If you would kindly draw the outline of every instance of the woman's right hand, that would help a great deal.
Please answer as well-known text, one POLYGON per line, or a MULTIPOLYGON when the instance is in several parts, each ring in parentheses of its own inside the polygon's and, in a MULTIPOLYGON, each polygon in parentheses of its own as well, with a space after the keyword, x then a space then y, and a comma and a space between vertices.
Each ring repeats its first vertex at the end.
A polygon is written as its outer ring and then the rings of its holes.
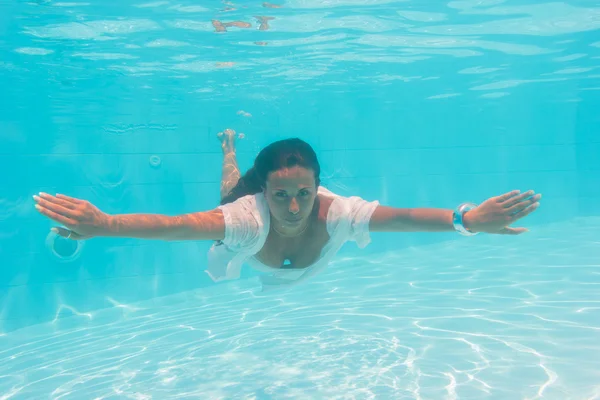
POLYGON ((60 194, 55 196, 45 193, 40 193, 39 196, 33 196, 36 203, 35 208, 42 214, 56 222, 64 225, 67 229, 60 227, 53 228, 52 230, 63 237, 75 240, 81 240, 105 235, 108 230, 110 216, 99 209, 87 201, 74 198, 60 194))

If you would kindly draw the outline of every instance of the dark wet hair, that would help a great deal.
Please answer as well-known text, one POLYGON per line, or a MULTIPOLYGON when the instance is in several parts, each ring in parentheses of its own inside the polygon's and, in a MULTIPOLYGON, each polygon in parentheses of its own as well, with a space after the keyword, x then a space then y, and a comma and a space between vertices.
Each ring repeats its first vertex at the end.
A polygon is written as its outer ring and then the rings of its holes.
POLYGON ((306 142, 297 138, 292 138, 273 142, 261 150, 257 156, 252 167, 241 177, 236 185, 221 201, 221 205, 227 204, 233 202, 242 197, 254 194, 261 192, 266 185, 267 178, 270 173, 283 168, 296 166, 300 166, 314 171, 316 186, 320 186, 320 165, 316 154, 312 147, 306 142))

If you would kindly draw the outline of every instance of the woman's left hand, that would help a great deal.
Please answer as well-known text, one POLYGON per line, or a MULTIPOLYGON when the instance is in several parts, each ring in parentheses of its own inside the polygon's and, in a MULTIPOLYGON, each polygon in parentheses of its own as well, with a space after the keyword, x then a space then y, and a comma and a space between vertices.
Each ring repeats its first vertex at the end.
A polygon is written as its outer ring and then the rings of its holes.
POLYGON ((527 231, 527 229, 522 227, 518 228, 509 227, 509 225, 533 212, 539 207, 541 194, 534 194, 533 189, 521 194, 519 190, 515 190, 502 195, 490 198, 475 208, 465 213, 463 219, 465 226, 469 231, 496 234, 518 235, 527 231))

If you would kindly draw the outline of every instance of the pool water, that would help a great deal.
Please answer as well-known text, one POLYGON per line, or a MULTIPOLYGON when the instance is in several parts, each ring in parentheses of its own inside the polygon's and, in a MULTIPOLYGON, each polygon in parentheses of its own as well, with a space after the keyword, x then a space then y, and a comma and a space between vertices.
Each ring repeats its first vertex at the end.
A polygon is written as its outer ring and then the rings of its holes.
POLYGON ((592 399, 600 397, 600 344, 600 288, 598 262, 599 256, 600 218, 575 220, 538 228, 526 238, 481 237, 387 252, 374 257, 341 258, 309 284, 285 292, 262 294, 253 278, 144 302, 123 305, 21 330, 18 335, 5 335, 0 353, 0 392, 12 399, 56 398, 65 399, 160 399, 164 398, 249 399, 314 398, 343 399, 592 399))
POLYGON ((0 400, 65 399, 523 399, 600 400, 600 3, 587 0, 536 2, 525 0, 282 0, 277 2, 164 0, 0 0, 0 239, 0 400), (453 208, 465 201, 477 203, 512 190, 533 190, 543 195, 540 209, 515 225, 531 229, 521 236, 460 236, 454 232, 374 234, 372 243, 362 251, 350 242, 323 273, 286 291, 262 292, 256 274, 244 269, 242 279, 216 284, 204 273, 210 242, 172 242, 106 238, 74 243, 48 235, 54 224, 37 213, 31 196, 39 192, 60 193, 89 201, 107 213, 156 213, 172 215, 213 209, 219 202, 222 154, 216 135, 229 127, 238 133, 237 156, 241 170, 249 169, 259 149, 276 140, 298 136, 311 144, 319 156, 323 186, 342 196, 357 196, 389 206, 453 208))

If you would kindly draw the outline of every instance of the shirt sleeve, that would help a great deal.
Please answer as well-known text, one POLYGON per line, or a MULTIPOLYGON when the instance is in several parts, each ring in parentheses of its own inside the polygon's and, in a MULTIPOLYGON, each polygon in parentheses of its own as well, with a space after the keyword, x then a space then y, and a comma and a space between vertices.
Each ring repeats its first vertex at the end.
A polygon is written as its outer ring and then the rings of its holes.
POLYGON ((360 197, 356 196, 350 197, 338 197, 331 206, 335 208, 332 210, 330 234, 334 232, 342 234, 344 240, 353 241, 361 248, 366 247, 370 242, 370 238, 369 223, 374 212, 379 205, 379 201, 367 201, 360 197))
POLYGON ((236 201, 218 207, 223 213, 225 224, 225 238, 220 242, 233 250, 237 251, 247 249, 251 247, 259 240, 260 232, 260 216, 255 197, 249 195, 236 200, 236 201))

